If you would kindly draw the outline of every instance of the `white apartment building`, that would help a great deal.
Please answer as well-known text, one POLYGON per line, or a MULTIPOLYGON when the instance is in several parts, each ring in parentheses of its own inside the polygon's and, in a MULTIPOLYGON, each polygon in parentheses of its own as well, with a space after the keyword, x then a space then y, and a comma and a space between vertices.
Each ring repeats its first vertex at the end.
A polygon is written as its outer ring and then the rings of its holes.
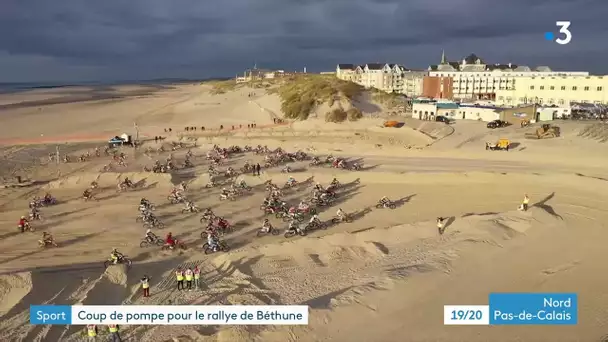
POLYGON ((527 66, 518 66, 510 63, 506 64, 487 64, 480 58, 473 54, 469 55, 459 62, 448 62, 443 52, 440 64, 429 66, 429 76, 442 77, 451 77, 453 80, 453 97, 456 99, 482 99, 495 100, 497 92, 503 90, 513 90, 518 79, 522 77, 538 77, 585 76, 589 76, 588 72, 556 72, 545 66, 538 67, 533 70, 527 66))
POLYGON ((569 106, 573 103, 608 104, 608 75, 606 76, 552 76, 518 77, 513 88, 509 89, 498 90, 496 94, 496 102, 505 105, 514 105, 531 103, 549 105, 569 106))
POLYGON ((423 77, 428 73, 424 71, 412 71, 400 65, 396 64, 369 63, 364 65, 344 64, 338 64, 336 68, 336 76, 340 79, 353 82, 361 85, 367 88, 375 88, 383 91, 404 94, 411 97, 419 96, 422 92, 423 77))

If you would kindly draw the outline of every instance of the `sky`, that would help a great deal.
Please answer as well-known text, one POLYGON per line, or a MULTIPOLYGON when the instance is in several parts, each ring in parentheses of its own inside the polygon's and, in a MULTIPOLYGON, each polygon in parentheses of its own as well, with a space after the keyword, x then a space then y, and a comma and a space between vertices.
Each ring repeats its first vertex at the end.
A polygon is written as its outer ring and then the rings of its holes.
POLYGON ((443 49, 450 61, 459 60, 473 52, 489 63, 510 63, 533 66, 546 65, 555 70, 574 71, 589 71, 594 74, 608 74, 608 0, 272 0, 7 0, 0 0, 0 82, 55 82, 108 81, 168 78, 189 78, 230 77, 256 64, 259 68, 294 70, 306 68, 310 72, 335 70, 336 63, 398 63, 412 69, 424 69, 439 62, 443 49), (555 21, 571 21, 572 40, 566 46, 544 39, 546 31, 559 32, 555 21))

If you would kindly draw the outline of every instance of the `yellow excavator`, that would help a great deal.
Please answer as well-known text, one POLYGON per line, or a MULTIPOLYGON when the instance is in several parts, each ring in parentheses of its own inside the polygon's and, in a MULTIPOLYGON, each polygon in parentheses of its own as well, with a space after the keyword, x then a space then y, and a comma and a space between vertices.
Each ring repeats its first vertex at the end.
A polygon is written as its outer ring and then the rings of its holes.
POLYGON ((543 124, 541 127, 537 128, 535 132, 526 134, 526 138, 533 139, 544 139, 555 138, 560 136, 560 128, 557 126, 553 126, 549 124, 543 124))

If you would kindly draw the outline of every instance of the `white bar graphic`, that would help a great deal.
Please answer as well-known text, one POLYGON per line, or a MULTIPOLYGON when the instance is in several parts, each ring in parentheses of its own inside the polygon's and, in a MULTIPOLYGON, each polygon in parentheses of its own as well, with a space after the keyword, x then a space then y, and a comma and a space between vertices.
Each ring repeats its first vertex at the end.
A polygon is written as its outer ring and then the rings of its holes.
POLYGON ((256 306, 248 306, 236 305, 224 306, 168 305, 164 306, 150 305, 130 305, 124 306, 119 305, 115 306, 71 306, 72 319, 71 323, 75 325, 98 324, 141 325, 308 325, 308 306, 298 305, 256 306))

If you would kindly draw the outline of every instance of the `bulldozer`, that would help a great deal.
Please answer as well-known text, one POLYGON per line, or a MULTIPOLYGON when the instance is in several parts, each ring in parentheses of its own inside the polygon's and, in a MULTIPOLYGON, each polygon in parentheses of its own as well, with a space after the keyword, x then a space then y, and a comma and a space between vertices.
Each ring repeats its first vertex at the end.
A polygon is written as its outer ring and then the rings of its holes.
POLYGON ((559 137, 560 135, 560 128, 557 126, 553 126, 549 124, 543 124, 541 127, 537 128, 535 132, 526 134, 526 138, 533 139, 545 139, 559 137))

